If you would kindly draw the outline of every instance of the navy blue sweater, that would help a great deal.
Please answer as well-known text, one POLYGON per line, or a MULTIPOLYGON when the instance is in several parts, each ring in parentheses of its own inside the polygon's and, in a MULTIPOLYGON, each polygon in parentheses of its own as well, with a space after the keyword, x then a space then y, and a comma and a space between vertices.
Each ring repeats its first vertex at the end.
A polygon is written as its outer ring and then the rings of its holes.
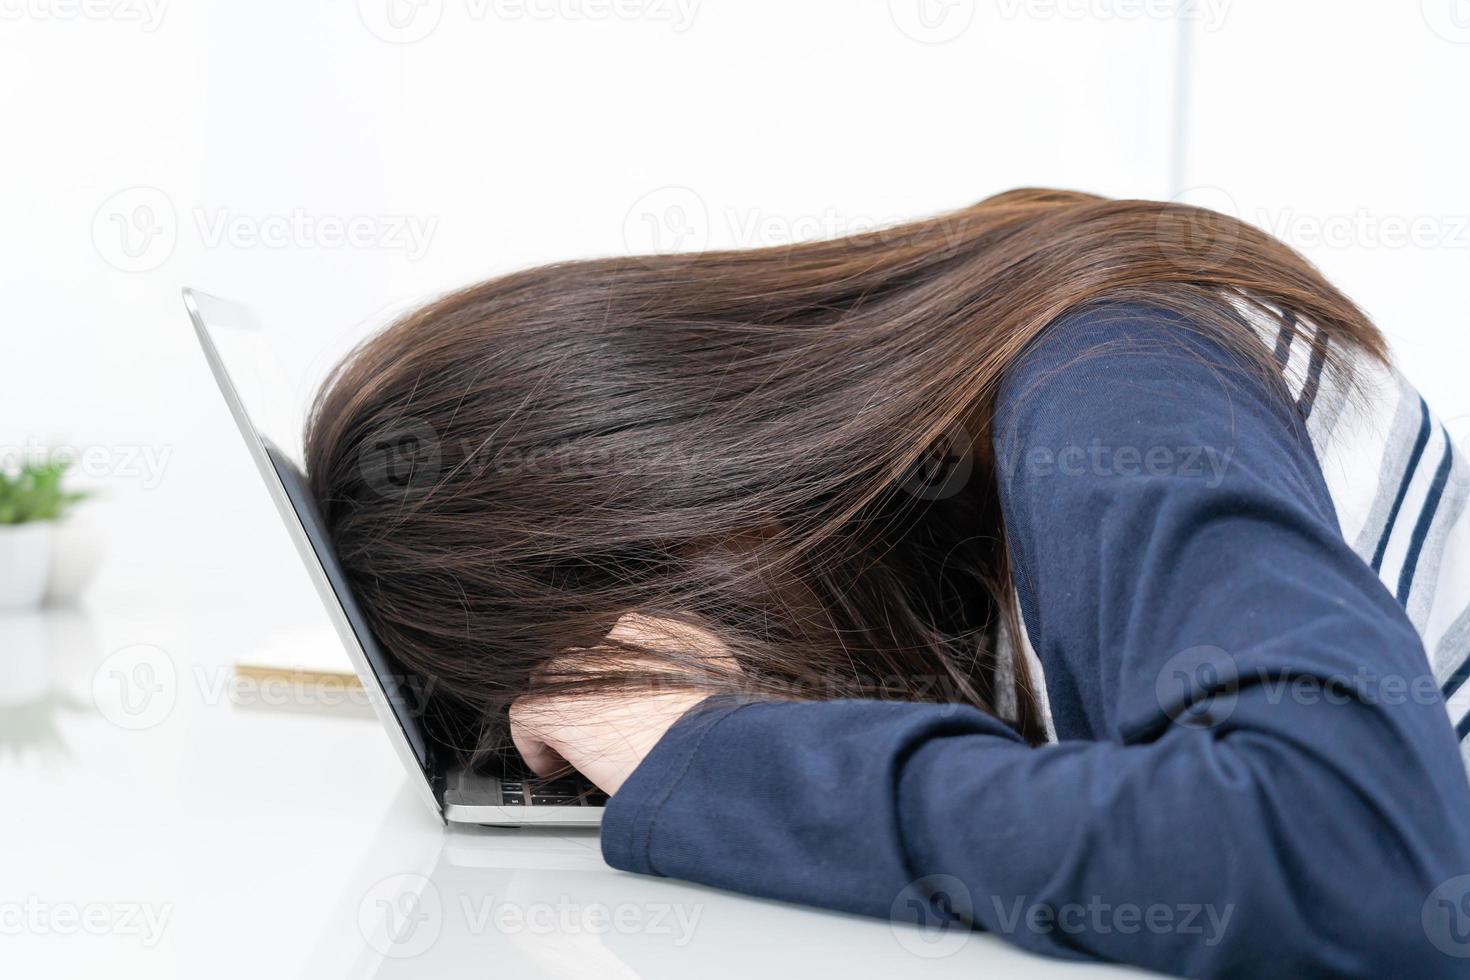
POLYGON ((753 703, 714 698, 673 727, 608 805, 602 851, 612 866, 869 915, 914 919, 943 914, 1049 955, 1115 960, 1189 976, 1461 976, 1470 964, 1431 944, 1420 916, 1434 888, 1470 870, 1470 785, 1418 636, 1395 599, 1343 540, 1311 445, 1284 397, 1173 313, 1113 304, 1055 323, 1010 372, 999 398, 995 437, 1003 511, 1024 624, 1042 664, 1059 743, 1033 749, 1002 722, 967 707, 858 701, 753 703))

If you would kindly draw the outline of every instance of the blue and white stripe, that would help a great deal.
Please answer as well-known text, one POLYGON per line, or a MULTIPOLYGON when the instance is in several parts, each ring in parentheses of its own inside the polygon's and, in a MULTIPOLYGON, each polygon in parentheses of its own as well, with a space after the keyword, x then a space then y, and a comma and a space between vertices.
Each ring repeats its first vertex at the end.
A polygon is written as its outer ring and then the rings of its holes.
MULTIPOLYGON (((1401 604, 1421 637, 1451 718, 1462 740, 1462 753, 1470 764, 1470 684, 1470 533, 1470 466, 1448 427, 1437 417, 1421 394, 1400 373, 1367 357, 1352 356, 1319 372, 1317 408, 1308 418, 1308 428, 1346 539, 1401 604), (1328 400, 1339 407, 1328 413, 1320 407, 1328 400), (1351 393, 1345 379, 1351 376, 1355 382, 1351 393)), ((1304 346, 1299 325, 1287 346, 1304 346)), ((1303 377, 1300 390, 1309 390, 1310 377, 1303 377)))

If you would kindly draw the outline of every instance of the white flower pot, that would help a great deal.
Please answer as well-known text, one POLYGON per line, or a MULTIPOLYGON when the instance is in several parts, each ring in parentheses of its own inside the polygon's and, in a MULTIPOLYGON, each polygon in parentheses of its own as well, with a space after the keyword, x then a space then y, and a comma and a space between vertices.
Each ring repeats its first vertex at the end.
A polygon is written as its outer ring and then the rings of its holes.
POLYGON ((46 638, 47 613, 39 611, 22 612, 9 611, 0 613, 0 683, 0 710, 36 703, 45 698, 51 686, 46 638))
POLYGON ((45 597, 48 603, 61 605, 74 602, 94 577, 102 554, 102 535, 99 526, 84 501, 79 510, 73 511, 52 524, 54 531, 49 574, 45 597))
POLYGON ((13 610, 36 608, 45 594, 49 575, 52 546, 53 524, 47 520, 17 524, 0 525, 0 609, 13 610))

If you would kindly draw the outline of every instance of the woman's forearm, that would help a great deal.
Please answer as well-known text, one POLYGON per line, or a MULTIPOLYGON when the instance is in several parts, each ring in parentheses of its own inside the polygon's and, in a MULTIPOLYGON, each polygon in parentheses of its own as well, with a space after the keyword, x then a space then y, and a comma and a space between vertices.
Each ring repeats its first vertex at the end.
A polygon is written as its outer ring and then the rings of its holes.
POLYGON ((1139 306, 1111 306, 1064 321, 1013 372, 994 423, 1008 543, 1028 635, 1044 664, 1062 743, 1034 750, 1001 723, 969 708, 860 702, 720 706, 678 724, 610 804, 604 852, 615 865, 870 914, 904 914, 916 881, 936 875, 966 919, 1033 949, 1124 961, 1196 976, 1452 974, 1464 966, 1431 943, 1420 916, 1437 885, 1470 871, 1470 786, 1422 644, 1399 604, 1343 539, 1311 448, 1287 401, 1221 348, 1174 315, 1139 306), (1168 459, 1174 466, 1122 466, 1118 451, 1168 459), (1219 467, 1188 469, 1185 457, 1217 460, 1219 467))
POLYGON ((1021 744, 993 719, 967 708, 857 701, 745 704, 717 700, 675 726, 611 802, 604 825, 604 855, 617 868, 683 878, 763 896, 901 920, 947 912, 1035 951, 1121 961, 1188 976, 1374 976, 1393 968, 1418 976, 1454 975, 1460 965, 1429 944, 1419 923, 1419 909, 1437 883, 1468 870, 1464 835, 1444 811, 1459 795, 1381 738, 1386 722, 1370 705, 1298 706, 1287 719, 1264 690, 1241 696, 1225 732, 1180 728, 1147 745, 1072 742, 1037 749, 1021 744), (1333 729, 1364 765, 1343 768, 1261 728, 1297 723, 1333 729), (938 912, 914 906, 930 891, 939 892, 938 912))

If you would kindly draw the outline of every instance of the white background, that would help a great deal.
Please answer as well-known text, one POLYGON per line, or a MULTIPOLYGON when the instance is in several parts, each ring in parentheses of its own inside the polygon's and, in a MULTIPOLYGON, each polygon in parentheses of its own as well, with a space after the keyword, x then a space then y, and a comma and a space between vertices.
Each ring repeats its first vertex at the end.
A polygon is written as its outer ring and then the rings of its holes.
MULTIPOLYGON (((836 233, 964 205, 1012 186, 1057 185, 1117 196, 1176 197, 1235 212, 1298 245, 1381 324, 1403 366, 1445 418, 1469 416, 1470 208, 1464 175, 1470 148, 1470 1, 1456 0, 1201 0, 1185 19, 1163 0, 309 0, 199 3, 143 0, 0 0, 0 452, 79 448, 108 553, 85 608, 0 630, 0 651, 33 628, 78 700, 57 709, 72 764, 24 757, 0 769, 0 862, 20 888, 55 896, 165 899, 178 904, 179 923, 158 956, 104 941, 65 945, 79 974, 124 962, 144 976, 216 964, 247 976, 339 948, 316 916, 375 845, 376 814, 403 778, 368 724, 254 714, 188 697, 157 729, 125 732, 87 713, 88 678, 99 657, 147 643, 183 666, 221 666, 320 613, 195 346, 178 294, 183 284, 250 301, 265 319, 298 410, 319 376, 352 342, 396 310, 445 288, 544 261, 672 247, 749 246, 836 233), (260 942, 235 943, 244 922, 260 942)), ((54 936, 31 936, 41 963, 58 952, 54 936)))
POLYGON ((1470 412, 1470 389, 1461 383, 1470 317, 1470 211, 1463 176, 1470 136, 1461 105, 1470 84, 1470 7, 1455 1, 1201 0, 1182 22, 1163 0, 882 0, 828 4, 765 0, 268 0, 190 5, 176 0, 0 0, 0 174, 0 308, 5 374, 0 390, 0 448, 70 445, 90 452, 82 481, 101 485, 112 542, 101 589, 167 585, 175 596, 252 594, 283 616, 308 615, 288 552, 195 349, 177 295, 184 283, 250 301, 263 315, 299 399, 348 344, 393 310, 454 285, 548 260, 701 244, 746 246, 837 233, 957 206, 1016 185, 1059 185, 1119 196, 1177 197, 1236 212, 1297 244, 1381 323, 1404 367, 1447 418, 1470 412))

